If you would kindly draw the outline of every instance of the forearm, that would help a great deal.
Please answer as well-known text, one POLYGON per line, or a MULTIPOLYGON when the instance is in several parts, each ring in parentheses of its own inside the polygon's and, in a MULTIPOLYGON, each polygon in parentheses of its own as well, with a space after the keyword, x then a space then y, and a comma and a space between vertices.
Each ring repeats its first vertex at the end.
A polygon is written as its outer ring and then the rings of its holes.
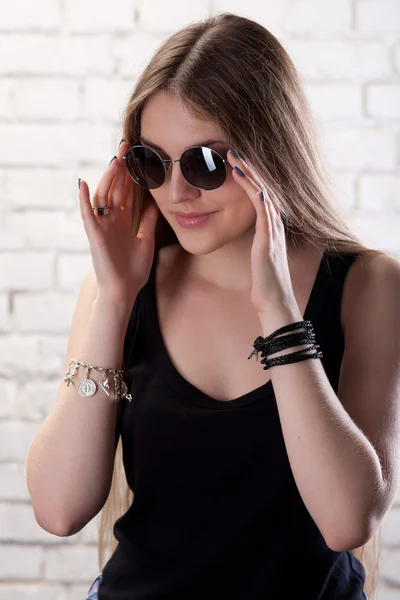
MULTIPOLYGON (((375 508, 382 494, 384 483, 379 459, 372 445, 345 410, 330 384, 320 359, 315 358, 294 363, 271 367, 270 372, 288 457, 297 486, 307 508, 329 545, 339 547, 349 539, 349 547, 355 547, 361 544, 375 513, 375 508)), ((283 325, 303 320, 298 308, 289 307, 277 312, 273 311, 268 315, 259 314, 264 338, 283 325)), ((307 348, 311 344, 305 344, 281 351, 269 356, 273 358, 307 348)))
MULTIPOLYGON (((107 495, 111 478, 115 451, 115 435, 117 414, 120 404, 114 398, 113 379, 110 375, 110 396, 98 385, 105 377, 100 371, 90 370, 89 378, 96 382, 97 389, 93 397, 82 397, 78 392, 78 384, 86 376, 84 367, 80 366, 69 387, 62 378, 54 406, 42 424, 30 448, 26 468, 27 482, 36 518, 43 528, 60 535, 67 535, 70 530, 89 520, 100 508, 107 495)), ((81 338, 82 342, 75 356, 67 356, 68 363, 73 357, 85 364, 121 370, 123 358, 123 344, 130 313, 129 307, 116 306, 97 298, 81 338)))

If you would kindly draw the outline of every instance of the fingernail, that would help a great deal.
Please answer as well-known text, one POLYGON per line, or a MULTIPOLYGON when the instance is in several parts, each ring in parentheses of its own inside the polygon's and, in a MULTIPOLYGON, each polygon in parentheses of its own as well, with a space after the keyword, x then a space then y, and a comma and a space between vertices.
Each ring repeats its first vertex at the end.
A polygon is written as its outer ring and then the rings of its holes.
POLYGON ((228 149, 230 150, 229 151, 233 154, 235 158, 240 159, 241 159, 241 158, 238 152, 232 147, 228 149))
POLYGON ((266 201, 265 194, 263 190, 262 189, 259 193, 260 197, 262 201, 263 202, 265 203, 266 201))
POLYGON ((239 168, 236 165, 233 170, 234 170, 240 175, 243 177, 245 177, 245 173, 239 168))
POLYGON ((114 156, 110 161, 109 165, 118 157, 114 156))
POLYGON ((78 180, 78 189, 80 189, 80 185, 81 179, 80 177, 78 180))
POLYGON ((126 140, 122 139, 121 138, 121 142, 120 140, 119 146, 126 140))

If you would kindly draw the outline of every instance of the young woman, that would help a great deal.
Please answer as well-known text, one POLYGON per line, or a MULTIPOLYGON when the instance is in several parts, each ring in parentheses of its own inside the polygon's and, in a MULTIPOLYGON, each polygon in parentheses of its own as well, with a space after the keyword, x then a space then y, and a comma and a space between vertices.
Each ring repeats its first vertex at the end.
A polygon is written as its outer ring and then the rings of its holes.
POLYGON ((296 70, 280 42, 259 23, 227 13, 187 26, 162 43, 137 83, 126 109, 122 144, 102 177, 91 202, 88 184, 80 180, 81 213, 93 260, 75 311, 67 355, 66 374, 54 407, 31 449, 27 478, 37 520, 47 531, 68 536, 82 529, 102 509, 100 554, 106 531, 115 535, 111 556, 91 586, 87 598, 106 600, 288 599, 301 596, 311 600, 357 600, 374 596, 378 555, 373 553, 380 525, 395 497, 398 481, 400 318, 400 268, 397 260, 363 245, 349 229, 335 202, 319 157, 313 121, 296 70))

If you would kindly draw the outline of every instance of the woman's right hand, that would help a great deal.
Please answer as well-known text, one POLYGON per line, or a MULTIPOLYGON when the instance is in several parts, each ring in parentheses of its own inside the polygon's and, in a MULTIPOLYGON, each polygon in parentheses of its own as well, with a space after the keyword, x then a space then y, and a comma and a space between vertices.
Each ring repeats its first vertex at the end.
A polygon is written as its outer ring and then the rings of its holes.
POLYGON ((107 167, 98 184, 92 202, 87 183, 81 179, 79 193, 81 214, 84 226, 89 242, 93 265, 97 279, 98 290, 97 295, 116 303, 131 303, 148 280, 154 256, 155 246, 155 232, 159 211, 155 200, 145 200, 137 236, 132 232, 132 208, 134 200, 134 184, 126 168, 123 157, 129 148, 128 142, 122 142, 118 150, 117 158, 107 167), (92 205, 96 207, 110 206, 110 212, 106 215, 100 216, 92 209, 92 205))

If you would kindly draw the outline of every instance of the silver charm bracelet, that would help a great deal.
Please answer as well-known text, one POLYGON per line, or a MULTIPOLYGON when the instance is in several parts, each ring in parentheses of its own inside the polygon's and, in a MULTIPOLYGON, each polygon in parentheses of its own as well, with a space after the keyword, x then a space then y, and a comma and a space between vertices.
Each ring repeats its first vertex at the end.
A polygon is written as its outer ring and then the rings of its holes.
POLYGON ((72 359, 69 364, 69 369, 65 372, 64 380, 67 386, 73 383, 73 379, 77 372, 80 366, 84 367, 86 372, 86 378, 80 381, 78 388, 78 393, 84 397, 91 397, 96 393, 97 389, 96 382, 89 377, 91 369, 104 373, 104 380, 98 383, 105 393, 110 397, 110 382, 107 373, 114 374, 114 379, 115 399, 119 402, 121 398, 125 398, 130 402, 132 398, 131 394, 128 393, 128 389, 126 384, 122 379, 123 370, 112 369, 108 369, 85 364, 75 359, 72 359), (71 371, 71 365, 74 365, 72 372, 71 371))

